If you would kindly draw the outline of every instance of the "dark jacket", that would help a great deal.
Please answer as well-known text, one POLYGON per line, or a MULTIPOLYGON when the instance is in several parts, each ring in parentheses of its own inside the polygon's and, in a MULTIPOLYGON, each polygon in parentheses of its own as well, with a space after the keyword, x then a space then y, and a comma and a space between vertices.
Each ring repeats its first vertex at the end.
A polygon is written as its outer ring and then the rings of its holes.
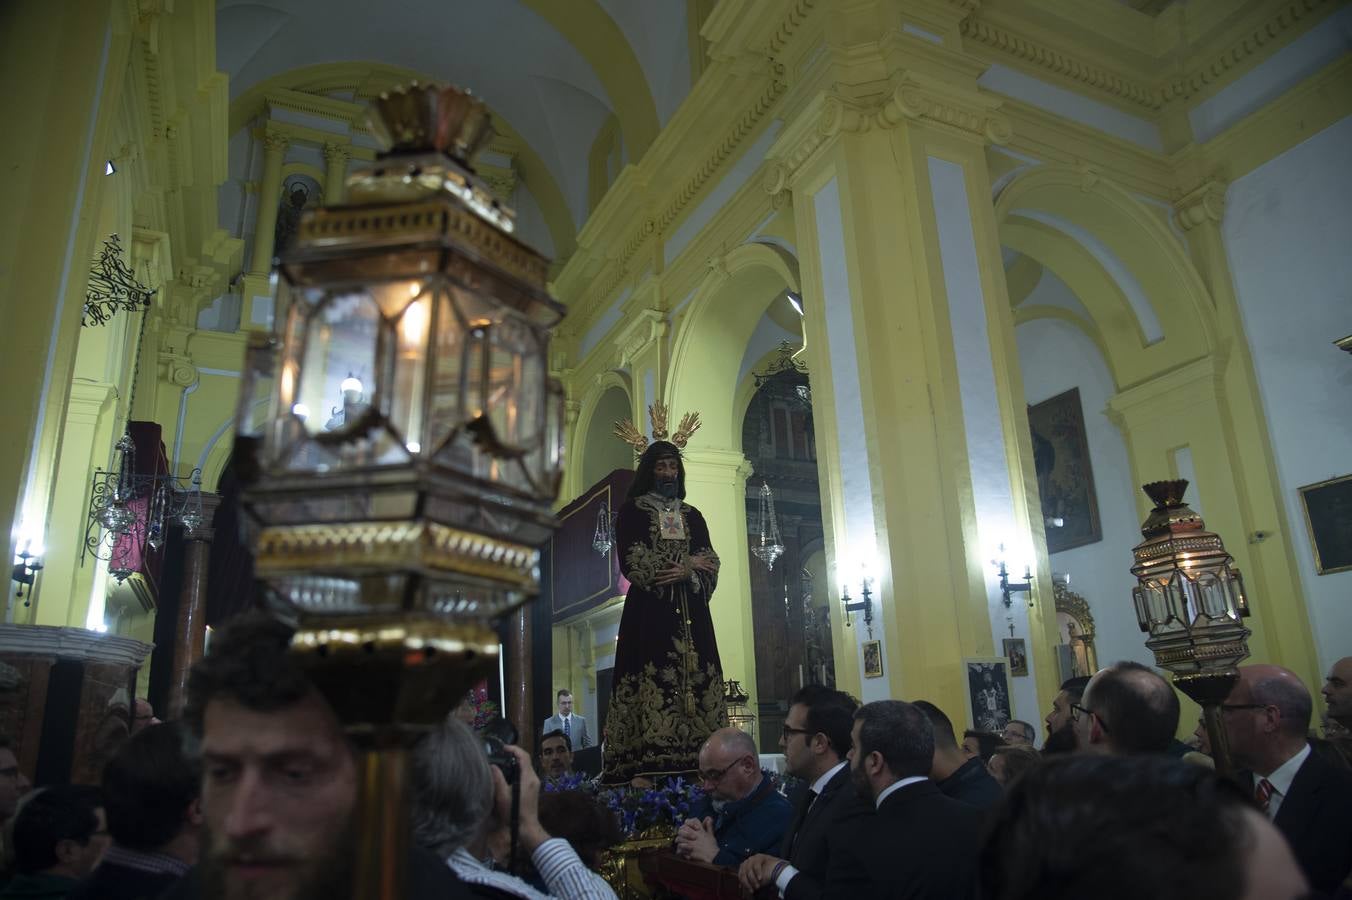
POLYGON ((78 883, 75 879, 55 875, 37 874, 16 874, 0 891, 0 900, 63 900, 78 883))
POLYGON ((747 797, 727 804, 716 813, 707 797, 695 816, 701 820, 707 816, 714 819, 714 831, 720 850, 713 861, 715 865, 736 866, 752 855, 759 853, 774 853, 778 851, 793 817, 793 810, 788 800, 776 791, 767 775, 763 774, 760 783, 747 797))
POLYGON ((858 818, 831 836, 827 881, 823 896, 831 900, 864 900, 870 898, 893 900, 965 900, 972 897, 983 811, 943 795, 933 783, 927 780, 902 787, 887 797, 874 816, 858 818))
POLYGON ((790 862, 798 871, 786 887, 785 900, 816 900, 822 896, 828 869, 830 836, 856 819, 874 816, 873 804, 860 796, 851 782, 849 768, 847 764, 829 780, 818 797, 795 828, 786 833, 780 856, 790 862))
POLYGON ((940 791, 946 796, 983 810, 987 810, 995 806, 1003 797, 1003 791, 1000 785, 989 773, 979 757, 972 757, 948 777, 936 783, 940 791))
MULTIPOLYGON (((1313 750, 1298 770, 1286 796, 1282 800, 1273 823, 1288 841, 1313 890, 1332 895, 1352 871, 1352 774, 1336 768, 1313 750)), ((1248 785, 1252 793, 1252 774, 1246 773, 1248 785)))
POLYGON ((153 873, 104 860, 92 874, 70 893, 68 900, 156 900, 183 877, 169 873, 153 873))

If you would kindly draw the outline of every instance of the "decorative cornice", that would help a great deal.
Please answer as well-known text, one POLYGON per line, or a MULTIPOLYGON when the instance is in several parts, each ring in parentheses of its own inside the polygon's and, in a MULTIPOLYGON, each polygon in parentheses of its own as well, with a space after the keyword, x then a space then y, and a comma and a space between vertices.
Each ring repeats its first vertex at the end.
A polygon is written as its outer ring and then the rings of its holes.
POLYGON ((667 330, 667 323, 663 311, 656 309, 645 309, 632 316, 630 320, 615 338, 621 366, 628 366, 649 346, 663 337, 667 330))
POLYGON ((886 98, 871 105, 864 105, 832 93, 824 93, 813 99, 786 129, 766 156, 777 161, 766 172, 762 185, 767 193, 776 196, 792 186, 794 180, 810 159, 833 138, 843 133, 862 133, 872 129, 887 130, 908 122, 923 123, 956 133, 966 138, 998 144, 1006 143, 1014 134, 1010 119, 999 111, 1004 101, 990 95, 953 87, 929 76, 908 72, 902 75, 886 98))
MULTIPOLYGON (((1231 73, 1270 45, 1281 40, 1284 34, 1323 8, 1336 4, 1337 0, 1287 0, 1267 17, 1230 42, 1227 47, 1204 63, 1178 76, 1167 76, 1153 81, 1132 77, 1067 53, 1057 48, 1019 33, 1003 24, 984 19, 979 9, 962 21, 960 31, 964 37, 1004 55, 1079 83, 1093 90, 1152 113, 1175 101, 1184 101, 1223 82, 1231 73)), ((1160 66, 1164 67, 1164 60, 1156 59, 1160 66)))
POLYGON ((1186 231, 1208 222, 1218 225, 1223 218, 1225 202, 1226 185, 1218 179, 1208 179, 1199 186, 1181 197, 1174 205, 1175 218, 1181 228, 1186 231))
POLYGON ((1225 78, 1228 72, 1242 64, 1268 44, 1280 39, 1283 34, 1318 9, 1329 6, 1332 0, 1290 0, 1279 7, 1269 18, 1241 36, 1208 63, 1177 78, 1164 81, 1157 90, 1162 103, 1179 99, 1186 100, 1225 78))
POLYGON ((0 624, 0 655, 44 656, 139 667, 153 648, 153 644, 125 637, 76 628, 36 625, 0 624))
POLYGON ((285 153, 290 144, 290 137, 284 133, 270 129, 265 131, 262 137, 262 141, 266 150, 270 153, 281 154, 285 153))
POLYGON ((1156 90, 1149 85, 1130 80, 1102 67, 1067 55, 1056 49, 1020 35, 1002 26, 972 16, 962 21, 960 29, 963 36, 1000 52, 1081 83, 1091 88, 1151 111, 1157 111, 1163 103, 1156 90))

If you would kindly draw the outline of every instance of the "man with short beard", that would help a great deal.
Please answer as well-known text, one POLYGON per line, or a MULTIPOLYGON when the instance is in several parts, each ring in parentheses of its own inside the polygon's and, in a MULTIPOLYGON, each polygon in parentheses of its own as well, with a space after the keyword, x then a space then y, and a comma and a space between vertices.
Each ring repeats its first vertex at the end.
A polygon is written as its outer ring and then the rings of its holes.
POLYGON ((1090 680, 1090 676, 1077 676, 1063 682, 1057 695, 1054 699, 1051 712, 1045 718, 1047 736, 1042 752, 1046 755, 1074 752, 1077 748, 1077 740, 1071 708, 1082 700, 1084 691, 1090 680))
POLYGON ((942 794, 929 778, 934 752, 932 724, 919 708, 903 701, 887 700, 865 704, 855 713, 849 757, 851 777, 860 795, 868 799, 877 810, 874 816, 858 819, 832 836, 824 897, 905 898, 909 900, 961 900, 972 896, 974 870, 984 812, 942 794))
MULTIPOLYGON (((203 842, 200 865, 164 897, 168 900, 203 897, 219 900, 334 900, 350 894, 355 846, 354 812, 357 799, 357 759, 334 713, 287 650, 293 630, 268 616, 251 612, 231 622, 214 637, 210 654, 192 668, 184 720, 200 745, 203 770, 202 792, 203 842)), ((406 897, 465 897, 468 893, 456 877, 431 854, 415 850, 406 861, 406 897)))

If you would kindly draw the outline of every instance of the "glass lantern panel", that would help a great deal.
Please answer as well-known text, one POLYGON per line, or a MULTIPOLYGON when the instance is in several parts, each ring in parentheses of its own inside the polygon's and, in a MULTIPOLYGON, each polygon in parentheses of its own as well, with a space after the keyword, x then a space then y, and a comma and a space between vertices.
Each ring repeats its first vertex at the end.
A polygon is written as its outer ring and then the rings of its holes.
POLYGON ((1160 582, 1151 582, 1138 587, 1142 596, 1138 603, 1138 609, 1143 611, 1148 630, 1155 632, 1162 629, 1167 630, 1174 616, 1168 585, 1160 582))
POLYGON ((370 290, 379 305, 382 313, 391 320, 398 318, 410 302, 429 292, 430 288, 422 280, 410 279, 403 279, 371 285, 370 290))
POLYGON ((1190 624, 1193 618, 1195 606, 1195 602, 1192 596, 1192 583, 1182 571, 1174 571, 1170 577, 1166 587, 1168 601, 1173 617, 1183 624, 1190 624))
MULTIPOLYGON (((527 326, 514 318, 507 318, 489 330, 486 359, 488 364, 482 374, 482 409, 493 429, 494 435, 504 451, 516 451, 522 449, 523 418, 527 413, 527 399, 532 392, 524 385, 526 360, 529 353, 527 326)), ((543 377, 535 391, 534 408, 539 410, 539 395, 543 389, 543 377)))
POLYGON ((368 292, 357 289, 331 293, 308 317, 306 340, 297 398, 291 409, 293 414, 304 422, 306 431, 311 434, 341 431, 366 416, 378 388, 376 365, 381 318, 379 306, 368 292))
POLYGON ((422 443, 434 454, 464 422, 463 408, 465 385, 465 325, 453 306, 449 295, 443 293, 435 298, 435 316, 431 325, 434 330, 430 345, 432 356, 428 389, 427 417, 423 432, 422 443))
POLYGON ((1227 581, 1223 579, 1224 572, 1207 571, 1200 573, 1194 582, 1198 608, 1198 624, 1206 624, 1206 620, 1229 619, 1238 619, 1238 613, 1231 608, 1231 598, 1229 594, 1227 581))
POLYGON ((264 436, 267 424, 274 418, 270 413, 269 402, 275 404, 276 374, 280 345, 269 337, 259 341, 252 341, 246 348, 239 395, 236 407, 235 430, 236 436, 257 439, 264 436))
POLYGON ((424 439, 424 415, 426 388, 426 355, 433 297, 428 293, 407 304, 395 325, 393 345, 395 354, 393 390, 391 398, 391 424, 402 436, 408 452, 414 454, 421 453, 424 439))

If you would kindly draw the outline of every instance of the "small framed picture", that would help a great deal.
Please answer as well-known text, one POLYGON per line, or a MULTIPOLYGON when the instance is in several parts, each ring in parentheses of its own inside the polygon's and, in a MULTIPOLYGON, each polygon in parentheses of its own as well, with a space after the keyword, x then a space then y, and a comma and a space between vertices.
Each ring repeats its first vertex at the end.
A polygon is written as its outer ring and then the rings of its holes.
POLYGON ((1298 488, 1313 549, 1317 574, 1322 575, 1352 570, 1352 474, 1298 488))
POLYGON ((1025 640, 1021 638, 1004 638, 1003 643, 1004 654, 1009 663, 1009 674, 1014 677, 1024 677, 1028 675, 1028 671, 1025 640))
POLYGON ((1008 679, 1009 661, 1003 657, 988 658, 967 658, 963 660, 968 690, 968 704, 969 720, 975 730, 1001 733, 1012 717, 1012 709, 1008 679))
POLYGON ((868 678, 874 678, 883 676, 880 640, 865 641, 862 646, 864 665, 864 676, 868 678))

